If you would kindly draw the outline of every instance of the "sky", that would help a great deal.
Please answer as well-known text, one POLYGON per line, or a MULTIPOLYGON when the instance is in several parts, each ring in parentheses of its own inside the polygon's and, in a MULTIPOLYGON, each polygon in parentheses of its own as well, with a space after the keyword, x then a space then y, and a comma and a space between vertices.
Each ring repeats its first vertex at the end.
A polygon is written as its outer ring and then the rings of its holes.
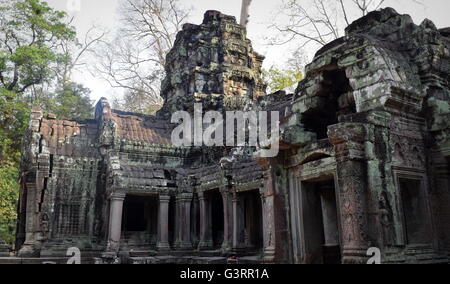
MULTIPOLYGON (((65 11, 74 18, 73 24, 79 35, 84 35, 93 24, 100 26, 113 32, 120 24, 118 10, 119 0, 46 0, 52 8, 65 11)), ((279 7, 283 0, 253 0, 250 9, 250 21, 247 30, 248 38, 252 40, 253 46, 257 52, 266 56, 264 65, 266 68, 284 63, 289 50, 289 46, 271 46, 267 44, 266 38, 273 35, 268 27, 273 20, 278 20, 276 16, 279 7)), ((432 20, 438 28, 450 27, 450 0, 423 0, 424 5, 414 4, 413 0, 388 0, 388 4, 402 14, 410 14, 416 24, 420 24, 425 18, 432 20)), ((241 5, 241 0, 181 0, 184 6, 193 8, 189 22, 199 25, 202 21, 204 12, 208 10, 218 10, 223 13, 235 16, 239 20, 241 5)), ((96 101, 103 97, 110 98, 114 95, 119 95, 123 92, 119 89, 111 88, 109 84, 101 78, 97 78, 85 70, 79 70, 74 73, 74 80, 86 86, 92 91, 91 98, 96 101)), ((311 58, 316 50, 306 50, 307 57, 311 58)))

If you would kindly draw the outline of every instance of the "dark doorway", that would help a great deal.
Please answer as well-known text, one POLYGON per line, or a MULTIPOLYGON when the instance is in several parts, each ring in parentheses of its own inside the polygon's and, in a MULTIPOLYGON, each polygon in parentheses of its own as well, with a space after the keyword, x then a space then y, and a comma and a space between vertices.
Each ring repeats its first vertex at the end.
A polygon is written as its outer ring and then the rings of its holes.
POLYGON ((403 205, 403 211, 406 236, 406 244, 429 244, 431 241, 431 236, 430 221, 426 204, 426 196, 422 185, 422 181, 418 179, 408 179, 400 178, 399 180, 401 196, 403 205))
POLYGON ((210 194, 211 210, 211 217, 212 235, 214 248, 221 248, 224 238, 224 215, 223 200, 220 191, 216 190, 209 193, 210 194))
POLYGON ((147 202, 146 198, 134 196, 127 196, 124 202, 123 216, 122 227, 122 231, 131 232, 143 232, 147 230, 148 218, 150 217, 145 215, 145 211, 147 202))
POLYGON ((122 220, 122 232, 123 236, 122 241, 123 245, 131 247, 137 247, 142 248, 156 245, 158 218, 158 198, 151 196, 127 195, 124 201, 122 220))
POLYGON ((303 262, 311 264, 337 264, 341 262, 341 251, 338 226, 338 218, 337 205, 335 193, 335 185, 333 180, 316 182, 302 182, 302 221, 304 230, 304 249, 303 262))
POLYGON ((253 191, 247 192, 242 194, 242 198, 244 218, 244 242, 247 247, 254 249, 261 249, 263 246, 263 235, 262 212, 261 196, 258 189, 253 191))

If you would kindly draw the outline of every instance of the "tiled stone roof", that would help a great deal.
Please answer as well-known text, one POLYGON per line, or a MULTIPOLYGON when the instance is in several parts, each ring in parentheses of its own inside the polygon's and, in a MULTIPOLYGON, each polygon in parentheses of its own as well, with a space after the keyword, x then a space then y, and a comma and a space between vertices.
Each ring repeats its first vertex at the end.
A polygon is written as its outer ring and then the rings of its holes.
POLYGON ((122 111, 113 110, 112 115, 113 115, 113 119, 117 124, 117 134, 121 140, 136 141, 152 144, 169 145, 171 144, 170 137, 171 135, 170 126, 167 121, 158 119, 156 117, 130 113, 120 112, 122 111))

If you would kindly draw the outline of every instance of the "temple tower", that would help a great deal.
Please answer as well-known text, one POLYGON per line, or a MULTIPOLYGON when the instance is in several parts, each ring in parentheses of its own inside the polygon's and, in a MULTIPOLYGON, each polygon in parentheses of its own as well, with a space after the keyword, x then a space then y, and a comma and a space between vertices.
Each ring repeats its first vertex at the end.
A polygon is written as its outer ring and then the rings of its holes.
POLYGON ((266 87, 261 76, 261 68, 264 57, 256 53, 253 49, 250 41, 246 36, 246 29, 239 25, 234 17, 222 14, 217 11, 206 11, 202 25, 185 24, 182 31, 178 34, 173 48, 167 56, 166 65, 166 77, 163 82, 161 93, 165 103, 158 116, 169 118, 171 113, 180 110, 191 110, 194 102, 202 102, 204 109, 242 109, 247 102, 265 94, 266 87))

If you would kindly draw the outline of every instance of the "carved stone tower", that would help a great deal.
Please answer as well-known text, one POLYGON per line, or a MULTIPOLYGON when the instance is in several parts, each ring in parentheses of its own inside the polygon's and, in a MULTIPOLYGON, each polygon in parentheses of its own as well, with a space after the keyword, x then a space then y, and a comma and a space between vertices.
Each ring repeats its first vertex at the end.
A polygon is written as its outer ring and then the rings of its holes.
POLYGON ((173 48, 167 56, 166 71, 166 77, 162 84, 162 96, 165 100, 164 108, 158 114, 167 118, 176 110, 191 110, 194 102, 203 102, 204 108, 213 109, 241 109, 247 102, 265 94, 265 85, 261 77, 261 68, 264 57, 256 53, 253 49, 250 41, 246 37, 246 30, 236 22, 235 17, 225 15, 215 11, 206 11, 202 25, 186 24, 178 35, 173 48))

